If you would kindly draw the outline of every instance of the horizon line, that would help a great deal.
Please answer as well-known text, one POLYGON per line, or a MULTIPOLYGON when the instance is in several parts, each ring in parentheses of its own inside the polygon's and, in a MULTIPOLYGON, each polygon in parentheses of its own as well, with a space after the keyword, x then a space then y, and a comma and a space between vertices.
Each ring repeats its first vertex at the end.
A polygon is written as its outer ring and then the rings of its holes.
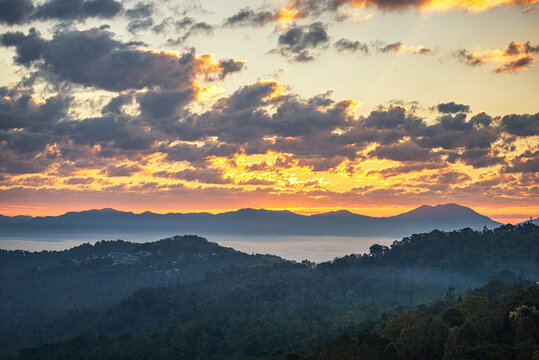
POLYGON ((44 217, 51 217, 62 216, 71 213, 78 213, 96 211, 112 211, 126 213, 131 213, 136 215, 140 215, 145 213, 149 213, 161 215, 174 214, 210 214, 215 215, 235 212, 243 210, 261 210, 277 212, 289 212, 297 215, 306 216, 318 215, 345 211, 352 214, 376 218, 384 218, 396 216, 424 207, 428 207, 432 208, 442 206, 455 205, 463 208, 467 208, 483 216, 489 217, 478 212, 471 207, 455 203, 440 203, 433 205, 423 204, 413 207, 409 210, 392 215, 382 216, 375 216, 354 212, 346 208, 331 208, 331 210, 316 212, 317 211, 309 212, 305 211, 289 210, 295 208, 263 208, 247 207, 232 209, 203 210, 197 211, 198 210, 184 212, 180 210, 176 211, 142 210, 119 210, 111 207, 97 208, 91 208, 83 210, 71 210, 56 214, 38 215, 34 216, 25 214, 9 215, 0 214, 0 216, 11 217, 19 217, 23 216, 35 218, 44 217))

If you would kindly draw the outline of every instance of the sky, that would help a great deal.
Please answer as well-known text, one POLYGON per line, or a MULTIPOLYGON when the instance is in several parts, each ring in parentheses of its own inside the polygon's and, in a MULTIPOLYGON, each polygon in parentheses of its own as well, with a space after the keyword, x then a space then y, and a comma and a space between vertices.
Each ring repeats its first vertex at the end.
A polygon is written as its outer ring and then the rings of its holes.
POLYGON ((142 2, 127 0, 0 0, 0 215, 58 215, 66 212, 109 207, 137 212, 219 212, 244 208, 286 209, 305 214, 344 209, 371 216, 392 216, 424 204, 459 203, 501 222, 516 223, 539 215, 539 7, 536 0, 317 0, 261 1, 219 0, 142 2))

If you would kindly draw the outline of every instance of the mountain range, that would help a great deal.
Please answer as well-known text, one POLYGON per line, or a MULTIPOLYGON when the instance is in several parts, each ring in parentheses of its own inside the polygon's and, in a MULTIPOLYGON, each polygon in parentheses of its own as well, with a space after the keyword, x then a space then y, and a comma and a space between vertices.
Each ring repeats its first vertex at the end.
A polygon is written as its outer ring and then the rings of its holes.
POLYGON ((98 236, 102 233, 112 237, 114 234, 163 232, 206 235, 211 234, 264 235, 311 235, 370 237, 402 237, 414 233, 430 231, 435 229, 447 231, 469 227, 473 229, 494 228, 501 224, 469 208, 455 204, 446 204, 433 206, 424 205, 408 212, 388 217, 372 217, 353 213, 346 210, 336 211, 313 215, 302 215, 287 211, 275 211, 249 208, 217 214, 203 213, 175 213, 161 214, 146 212, 138 214, 111 209, 91 210, 79 212, 71 212, 58 216, 33 217, 21 216, 9 217, 0 215, 0 232, 4 238, 26 236, 32 237, 82 234, 98 236))

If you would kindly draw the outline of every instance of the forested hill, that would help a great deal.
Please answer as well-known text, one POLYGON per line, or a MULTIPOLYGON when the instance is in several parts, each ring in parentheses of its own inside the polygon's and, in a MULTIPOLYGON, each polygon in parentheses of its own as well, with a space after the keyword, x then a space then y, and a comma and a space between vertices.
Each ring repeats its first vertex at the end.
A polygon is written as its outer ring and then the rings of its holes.
POLYGON ((324 348, 316 350, 307 355, 288 354, 288 359, 303 360, 336 360, 351 359, 374 360, 423 359, 435 360, 451 359, 498 359, 535 360, 539 358, 539 286, 524 282, 511 285, 498 281, 490 281, 487 285, 468 293, 467 297, 458 300, 454 292, 448 292, 444 298, 433 303, 429 306, 422 306, 413 311, 366 326, 370 329, 359 329, 354 333, 344 333, 324 348))
POLYGON ((65 341, 76 336, 85 335, 65 342, 22 352, 13 358, 43 359, 49 356, 68 356, 73 349, 80 352, 79 359, 115 358, 150 359, 156 354, 162 359, 194 359, 214 356, 219 359, 268 358, 282 359, 290 352, 307 354, 315 348, 326 344, 337 335, 379 320, 381 316, 393 316, 444 295, 451 286, 463 297, 469 287, 482 285, 491 277, 510 283, 523 279, 539 280, 539 227, 529 224, 518 226, 503 226, 494 230, 476 231, 465 229, 448 233, 437 231, 415 235, 396 242, 389 248, 373 245, 369 254, 351 255, 318 265, 308 262, 298 263, 270 258, 265 264, 260 262, 255 265, 238 265, 207 273, 203 279, 165 286, 141 288, 125 300, 98 310, 69 312, 53 320, 28 320, 0 334, 0 347, 11 351, 48 342, 65 341))
POLYGON ((208 271, 219 271, 230 266, 239 266, 268 265, 284 260, 274 255, 249 255, 230 248, 223 247, 197 236, 186 235, 140 244, 120 240, 114 241, 99 241, 93 245, 85 244, 63 251, 45 251, 37 252, 0 250, 0 329, 5 328, 14 322, 32 319, 38 316, 52 316, 61 314, 68 309, 94 308, 107 304, 111 304, 125 298, 141 287, 165 285, 201 279, 208 271))

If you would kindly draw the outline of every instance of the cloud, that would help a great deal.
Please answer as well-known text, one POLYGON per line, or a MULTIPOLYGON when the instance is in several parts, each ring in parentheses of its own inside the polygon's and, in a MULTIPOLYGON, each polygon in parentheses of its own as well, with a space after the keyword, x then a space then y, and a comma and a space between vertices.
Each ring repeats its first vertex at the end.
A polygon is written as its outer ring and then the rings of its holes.
POLYGON ((137 33, 139 31, 148 29, 152 27, 154 22, 152 18, 144 18, 140 19, 135 19, 130 21, 127 28, 129 32, 133 33, 137 33))
POLYGON ((379 53, 393 53, 397 54, 402 53, 407 53, 421 55, 430 55, 433 53, 432 50, 422 45, 416 46, 404 46, 400 41, 388 44, 380 40, 378 40, 373 42, 373 46, 376 48, 379 53))
POLYGON ((259 27, 278 20, 278 16, 276 12, 266 11, 262 11, 256 12, 250 8, 246 7, 241 9, 235 14, 224 21, 224 26, 231 27, 244 26, 248 26, 259 27))
POLYGON ((178 107, 188 104, 196 98, 196 93, 190 89, 185 91, 148 91, 138 96, 138 100, 143 116, 155 118, 165 118, 173 116, 178 107))
POLYGON ((113 98, 102 108, 101 112, 104 114, 108 113, 108 112, 119 115, 124 114, 123 107, 125 105, 132 104, 133 100, 133 94, 134 93, 130 92, 125 94, 121 94, 113 98))
POLYGON ((94 178, 90 177, 71 177, 63 180, 64 184, 71 185, 87 185, 92 183, 96 180, 94 178))
POLYGON ((326 26, 320 22, 316 22, 309 25, 294 25, 282 32, 278 38, 278 47, 270 51, 273 53, 277 53, 294 61, 303 62, 311 61, 315 58, 309 51, 325 45, 329 42, 329 37, 327 33, 327 26, 326 26))
POLYGON ((461 153, 454 153, 449 156, 449 161, 458 159, 462 161, 466 164, 471 166, 475 168, 483 168, 491 166, 505 163, 505 159, 496 155, 496 151, 486 148, 474 148, 470 149, 467 149, 461 153))
POLYGON ((334 43, 334 45, 338 52, 342 53, 347 52, 355 53, 358 52, 362 52, 363 54, 367 54, 369 49, 368 50, 368 45, 359 41, 354 41, 343 38, 342 38, 338 40, 338 41, 334 43))
POLYGON ((533 151, 527 151, 514 159, 511 163, 511 165, 504 168, 504 172, 509 173, 539 173, 539 151, 531 152, 533 151))
POLYGON ((403 45, 401 42, 397 42, 388 44, 384 44, 380 42, 380 44, 377 49, 379 52, 384 53, 388 53, 393 52, 397 53, 401 51, 403 49, 403 45))
POLYGON ((442 103, 438 104, 437 107, 438 112, 442 113, 451 114, 452 114, 460 112, 466 112, 466 113, 470 112, 470 106, 468 105, 462 104, 458 104, 452 101, 453 102, 442 103))
POLYGON ((154 14, 155 10, 155 5, 151 3, 145 3, 139 2, 133 8, 129 9, 128 8, 125 12, 126 17, 130 19, 135 19, 146 18, 150 17, 154 14))
POLYGON ((173 89, 178 90, 197 89, 196 80, 200 78, 208 81, 221 80, 229 74, 242 70, 244 62, 232 59, 217 61, 210 55, 196 55, 194 51, 182 54, 136 49, 137 43, 124 43, 114 39, 112 33, 104 29, 93 28, 85 31, 68 31, 55 34, 51 40, 45 40, 34 30, 30 30, 28 35, 18 32, 1 34, 0 41, 2 45, 15 47, 16 53, 15 62, 28 67, 37 67, 40 71, 53 75, 60 81, 69 81, 73 83, 113 91, 119 91, 158 86, 163 89, 173 89))
POLYGON ((502 118, 502 123, 504 128, 509 134, 526 137, 529 136, 535 136, 539 135, 539 112, 534 114, 521 114, 523 115, 513 114, 507 115, 502 118))
POLYGON ((528 68, 526 67, 534 62, 534 58, 531 56, 525 56, 519 58, 515 60, 509 61, 503 63, 497 67, 496 67, 494 71, 498 73, 503 72, 518 72, 522 70, 528 68))
POLYGON ((460 9, 472 12, 480 12, 501 6, 521 6, 534 4, 537 0, 498 0, 487 2, 480 2, 472 0, 465 0, 456 2, 451 0, 434 1, 432 0, 289 0, 285 8, 286 9, 295 13, 296 18, 301 18, 311 16, 318 16, 323 13, 336 13, 343 7, 372 8, 377 8, 384 11, 400 11, 412 8, 419 9, 424 11, 443 12, 455 9, 460 9))
MULTIPOLYGON (((0 131, 0 171, 4 174, 46 173, 48 177, 70 177, 56 182, 57 186, 84 189, 87 182, 106 191, 151 192, 171 191, 172 178, 189 187, 205 187, 212 184, 228 187, 257 186, 284 189, 318 198, 337 197, 330 190, 333 177, 379 176, 393 185, 393 195, 401 197, 420 192, 456 192, 451 180, 471 182, 463 173, 463 167, 483 169, 494 174, 501 173, 532 174, 534 154, 516 161, 514 150, 497 146, 500 140, 510 143, 523 135, 512 134, 514 128, 521 128, 520 122, 533 123, 524 113, 517 120, 479 113, 471 116, 464 112, 448 113, 432 119, 425 119, 402 106, 380 107, 365 116, 358 116, 353 110, 356 105, 352 100, 334 101, 329 93, 303 98, 290 92, 290 88, 275 81, 261 81, 239 88, 231 94, 222 97, 205 111, 193 112, 186 106, 196 94, 189 88, 184 90, 156 88, 139 90, 129 89, 104 103, 100 117, 74 118, 75 113, 68 111, 50 112, 56 115, 43 126, 31 122, 12 125, 0 131), (123 107, 138 105, 141 111, 130 114, 123 107), (93 172, 93 182, 81 173, 85 168, 93 172), (433 186, 435 179, 443 180, 444 184, 433 186)), ((28 111, 34 119, 47 103, 53 104, 56 97, 35 102, 32 92, 4 88, 1 108, 7 117, 28 111)), ((374 186, 361 196, 373 197, 381 194, 381 186, 374 186)), ((14 181, 13 185, 30 186, 14 181)))
POLYGON ((139 2, 132 8, 126 10, 125 15, 129 20, 128 27, 128 31, 135 33, 140 30, 145 30, 153 26, 154 22, 152 16, 155 12, 155 5, 152 3, 145 3, 139 2))
POLYGON ((14 61, 19 64, 27 66, 30 66, 32 62, 39 60, 45 50, 47 43, 34 28, 29 30, 28 35, 24 35, 22 32, 10 32, 0 35, 0 44, 7 47, 11 46, 15 46, 16 54, 14 61))
POLYGON ((404 142, 402 143, 392 144, 378 147, 374 150, 369 153, 369 155, 379 157, 377 158, 387 159, 404 162, 411 161, 428 161, 429 159, 430 151, 420 147, 418 145, 411 142, 404 142))
POLYGON ((31 17, 32 18, 42 20, 48 20, 52 19, 59 20, 76 20, 80 21, 91 17, 106 18, 111 18, 118 14, 123 8, 121 3, 114 0, 50 0, 36 7, 34 12, 31 17))
MULTIPOLYGON (((443 12, 458 9, 476 13, 503 6, 521 6, 534 4, 537 0, 496 0, 487 2, 472 0, 455 1, 451 0, 436 1, 432 0, 288 0, 284 7, 278 8, 271 6, 258 10, 254 10, 249 7, 242 8, 238 12, 224 20, 224 26, 233 27, 245 26, 258 27, 271 23, 288 24, 296 20, 308 18, 318 18, 325 14, 334 15, 336 20, 341 21, 350 16, 349 8, 375 8, 389 12, 401 11, 409 9, 418 9, 425 12, 443 12)), ((371 19, 371 14, 353 21, 362 22, 371 19)), ((417 51, 421 54, 425 54, 431 51, 425 48, 417 51)))
POLYGON ((469 66, 476 66, 491 63, 495 63, 499 64, 493 69, 493 72, 498 73, 504 72, 517 73, 521 71, 528 70, 530 66, 536 62, 535 56, 539 51, 539 46, 532 46, 529 41, 525 43, 521 43, 513 41, 504 49, 493 49, 482 51, 470 52, 469 50, 463 49, 459 50, 456 54, 460 61, 469 66))
POLYGON ((112 18, 121 12, 123 8, 121 3, 114 0, 51 0, 41 3, 36 6, 32 0, 0 0, 0 23, 11 25, 27 23, 36 20, 70 20, 83 21, 89 18, 112 18))
POLYGON ((25 128, 31 131, 38 131, 49 127, 66 116, 66 111, 70 102, 70 98, 60 95, 49 97, 44 102, 40 102, 33 98, 30 92, 21 91, 21 89, 12 89, 4 87, 0 87, 0 130, 4 130, 21 128, 25 128))
POLYGON ((179 45, 184 43, 192 36, 199 34, 212 34, 214 31, 214 26, 209 24, 205 22, 198 22, 194 19, 189 17, 185 17, 175 23, 176 30, 184 34, 174 39, 168 39, 167 43, 170 45, 179 45))
POLYGON ((34 8, 33 2, 30 0, 0 0, 0 24, 3 23, 9 25, 21 24, 26 21, 30 14, 33 12, 34 8))
POLYGON ((472 129, 474 124, 470 122, 466 121, 466 114, 461 113, 454 115, 445 115, 440 118, 440 123, 443 128, 451 130, 462 131, 467 131, 472 129))
POLYGON ((138 119, 127 116, 119 116, 110 115, 102 117, 90 118, 80 120, 66 120, 57 123, 53 130, 55 135, 66 136, 73 140, 75 144, 92 146, 99 145, 105 149, 109 147, 116 148, 123 150, 145 150, 149 149, 155 140, 156 135, 147 132, 138 119))
POLYGON ((159 177, 171 178, 189 181, 196 181, 201 183, 214 184, 228 184, 233 183, 233 179, 225 177, 223 171, 219 169, 205 168, 199 168, 195 169, 188 169, 177 172, 166 172, 168 171, 157 172, 152 175, 159 177))
POLYGON ((137 165, 120 165, 116 166, 114 165, 110 165, 106 168, 100 172, 108 177, 125 177, 130 176, 143 170, 142 169, 141 167, 137 165))

